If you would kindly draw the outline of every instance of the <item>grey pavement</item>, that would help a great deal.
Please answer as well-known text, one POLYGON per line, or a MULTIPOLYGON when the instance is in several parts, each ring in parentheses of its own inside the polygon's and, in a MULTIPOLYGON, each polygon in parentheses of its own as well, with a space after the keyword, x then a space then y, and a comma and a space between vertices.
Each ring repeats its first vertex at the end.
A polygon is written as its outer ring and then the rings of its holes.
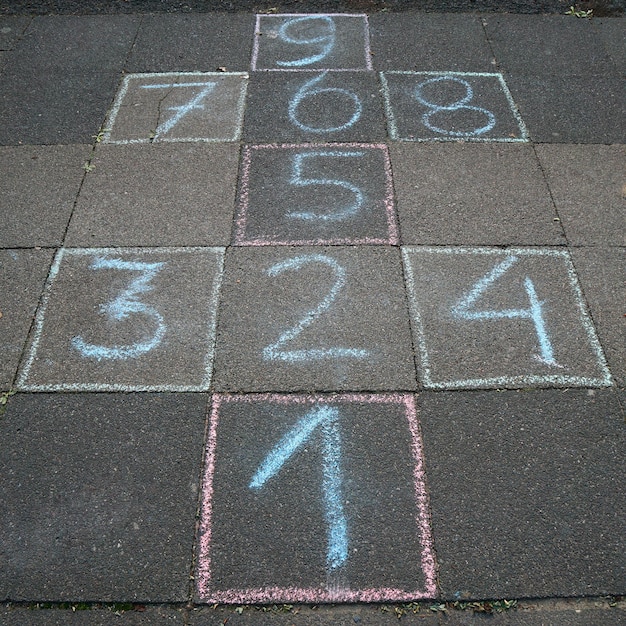
POLYGON ((392 624, 605 625, 626 624, 626 388, 625 332, 626 118, 624 19, 490 13, 359 12, 340 13, 137 13, 0 16, 0 583, 0 625, 392 624))

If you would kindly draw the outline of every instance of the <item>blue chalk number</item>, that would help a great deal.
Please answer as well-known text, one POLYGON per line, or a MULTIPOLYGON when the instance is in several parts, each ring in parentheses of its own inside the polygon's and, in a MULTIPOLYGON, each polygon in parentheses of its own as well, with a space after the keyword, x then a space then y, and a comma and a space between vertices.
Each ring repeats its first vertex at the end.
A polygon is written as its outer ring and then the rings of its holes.
POLYGON ((341 432, 339 426, 339 412, 337 408, 322 405, 314 408, 298 421, 289 432, 285 434, 268 454, 254 474, 249 485, 249 489, 258 491, 262 489, 266 483, 279 473, 281 469, 290 459, 310 438, 319 426, 322 437, 322 491, 327 530, 327 547, 326 560, 327 568, 332 571, 340 567, 348 560, 348 536, 347 523, 343 505, 341 461, 341 432))
POLYGON ((414 98, 429 110, 422 115, 422 123, 429 129, 434 132, 452 137, 477 137, 493 129, 496 123, 495 115, 485 108, 474 106, 469 104, 475 95, 469 82, 456 76, 444 75, 427 80, 418 84, 413 93, 414 98), (463 131, 444 128, 434 123, 432 117, 446 114, 450 115, 462 110, 477 112, 486 118, 484 125, 463 131), (452 86, 459 85, 465 90, 465 94, 460 98, 447 104, 438 104, 431 101, 424 93, 430 85, 444 85, 446 83, 452 86))
POLYGON ((524 286, 529 302, 529 309, 477 310, 473 308, 475 303, 489 288, 513 266, 519 261, 519 257, 511 255, 498 264, 475 284, 469 292, 460 299, 452 309, 452 314, 459 319, 474 320, 528 319, 533 322, 539 345, 539 353, 534 358, 548 366, 560 367, 555 358, 552 345, 545 322, 543 311, 543 304, 538 298, 533 281, 527 276, 524 281, 524 286))
POLYGON ((131 358, 136 358, 148 352, 160 344, 165 334, 166 328, 163 318, 154 307, 140 302, 138 296, 153 290, 150 282, 165 265, 165 262, 148 263, 127 261, 98 257, 92 262, 91 270, 111 269, 126 271, 139 272, 139 276, 132 280, 128 288, 122 291, 116 298, 100 307, 101 312, 112 322, 121 321, 135 315, 147 316, 153 320, 155 328, 154 333, 148 338, 135 344, 118 346, 106 346, 87 342, 80 336, 73 337, 70 344, 85 357, 100 360, 125 360, 131 358))
POLYGON ((278 37, 286 43, 303 46, 319 46, 319 52, 312 55, 289 61, 277 61, 277 65, 287 68, 298 68, 308 66, 321 60, 327 56, 333 48, 335 43, 335 24, 332 18, 328 16, 304 16, 287 20, 281 26, 278 32, 278 37), (305 29, 313 30, 317 24, 322 25, 325 31, 323 34, 298 37, 291 33, 304 25, 305 29))
POLYGON ((331 212, 320 213, 312 211, 301 211, 293 210, 287 213, 288 217, 311 221, 323 221, 327 222, 344 220, 356 214, 364 203, 363 194, 358 187, 346 181, 334 179, 304 178, 301 172, 306 161, 323 158, 359 158, 365 156, 365 152, 355 151, 318 150, 299 153, 293 156, 293 174, 290 183, 295 186, 300 187, 319 186, 336 187, 350 191, 354 196, 353 202, 331 212))

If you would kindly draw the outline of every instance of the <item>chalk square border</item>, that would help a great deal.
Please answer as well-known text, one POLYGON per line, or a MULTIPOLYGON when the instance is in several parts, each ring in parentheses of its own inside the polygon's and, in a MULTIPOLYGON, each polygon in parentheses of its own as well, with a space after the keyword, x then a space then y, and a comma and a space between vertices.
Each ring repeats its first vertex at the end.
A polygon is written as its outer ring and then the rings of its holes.
POLYGON ((161 248, 110 248, 62 248, 57 251, 47 279, 41 303, 36 313, 33 330, 26 357, 18 374, 16 388, 21 391, 55 392, 60 391, 84 391, 88 392, 101 391, 132 392, 142 391, 147 392, 207 392, 210 386, 214 359, 219 297, 224 269, 225 247, 183 247, 161 248), (89 256, 113 254, 133 254, 144 255, 183 252, 206 252, 215 255, 216 273, 212 286, 209 307, 212 314, 207 329, 208 348, 205 358, 204 376, 201 383, 197 385, 135 385, 99 383, 58 383, 46 385, 34 385, 27 382, 42 336, 46 312, 54 284, 65 256, 89 256))
POLYGON ((367 14, 331 13, 282 13, 280 14, 257 14, 256 18, 253 48, 251 63, 251 71, 288 72, 343 71, 373 71, 373 66, 371 56, 371 50, 369 20, 367 14), (261 31, 261 19, 276 18, 299 18, 302 17, 327 17, 358 18, 363 20, 364 36, 364 55, 365 67, 361 68, 340 68, 326 67, 304 68, 261 68, 257 66, 257 62, 259 54, 261 31))
POLYGON ((235 76, 242 77, 239 96, 235 114, 235 131, 231 136, 215 137, 159 138, 156 143, 225 142, 235 142, 240 140, 242 130, 248 79, 249 75, 245 72, 157 72, 153 73, 137 73, 127 74, 123 79, 122 84, 116 95, 115 99, 104 126, 101 142, 104 143, 121 145, 139 143, 154 143, 151 138, 131 139, 111 139, 113 128, 121 106, 130 86, 131 81, 157 77, 165 79, 172 77, 216 77, 235 76))
POLYGON ((381 82, 385 110, 387 118, 389 136, 392 140, 399 141, 424 142, 457 142, 464 141, 468 142, 499 143, 529 143, 528 131, 510 91, 501 73, 479 72, 437 71, 398 71, 394 70, 379 72, 381 82), (482 77, 495 78, 498 82, 507 101, 511 112, 518 126, 520 133, 520 137, 427 137, 400 137, 398 130, 398 126, 391 102, 389 87, 386 75, 406 75, 427 76, 482 77))
POLYGON ((420 364, 419 375, 424 388, 445 390, 456 389, 494 388, 511 386, 516 388, 534 385, 545 386, 549 384, 567 387, 609 387, 613 384, 609 368, 591 318, 587 310, 572 260, 568 251, 545 248, 512 248, 403 246, 402 253, 404 268, 408 289, 411 324, 418 348, 418 357, 420 364), (504 255, 553 257, 559 259, 564 263, 569 279, 569 284, 578 307, 579 319, 588 339, 590 347, 596 358, 596 365, 604 375, 598 378, 551 375, 525 375, 496 377, 485 379, 465 379, 441 381, 434 380, 431 374, 430 357, 426 343, 426 335, 420 314, 413 270, 410 256, 417 253, 443 254, 450 255, 487 255, 500 256, 504 255))
POLYGON ((428 491, 427 493, 421 430, 417 415, 416 395, 410 393, 295 395, 263 393, 259 394, 213 394, 205 457, 198 548, 198 561, 196 574, 198 598, 204 603, 246 604, 253 603, 286 602, 329 603, 380 602, 384 601, 399 602, 433 598, 437 597, 436 576, 436 562, 430 520, 428 491), (392 404, 404 406, 410 434, 414 465, 413 471, 416 506, 415 517, 421 548, 421 568, 424 575, 424 588, 409 592, 395 588, 343 589, 331 585, 325 589, 295 587, 247 588, 211 591, 211 549, 213 484, 220 406, 228 402, 239 402, 243 403, 262 402, 301 405, 352 403, 392 404))
POLYGON ((307 143, 303 144, 257 144, 244 146, 241 159, 241 186, 238 196, 234 235, 234 246, 296 246, 319 245, 399 245, 399 227, 395 207, 393 181, 390 157, 388 147, 384 144, 342 143, 328 143, 314 144, 307 143), (271 149, 321 149, 319 148, 381 150, 383 155, 385 183, 384 201, 386 216, 388 237, 383 237, 311 239, 307 240, 293 240, 289 239, 279 240, 263 238, 250 239, 246 237, 246 232, 250 187, 250 172, 253 153, 260 150, 271 149))

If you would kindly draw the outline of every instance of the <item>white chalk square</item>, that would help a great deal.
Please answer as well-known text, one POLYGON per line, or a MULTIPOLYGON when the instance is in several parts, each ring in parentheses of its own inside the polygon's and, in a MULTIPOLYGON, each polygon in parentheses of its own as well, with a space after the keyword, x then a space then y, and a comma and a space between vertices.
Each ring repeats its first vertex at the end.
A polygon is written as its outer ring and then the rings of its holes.
POLYGON ((167 142, 224 142, 237 141, 241 133, 248 75, 242 72, 170 72, 160 73, 128 74, 124 79, 107 120, 102 138, 102 142, 117 144, 167 142))
POLYGON ((380 74, 385 102, 389 136, 392 140, 411 141, 464 141, 487 142, 527 142, 528 137, 526 128, 503 77, 500 73, 388 71, 380 74))
POLYGON ((50 272, 42 303, 38 311, 26 358, 18 375, 18 389, 31 391, 204 391, 208 389, 212 372, 217 304, 223 268, 224 248, 94 248, 90 249, 62 249, 58 252, 50 272))
POLYGON ((279 14, 275 15, 257 15, 251 70, 288 71, 327 70, 372 70, 368 19, 366 15, 356 14, 279 14))
POLYGON ((455 248, 405 247, 403 255, 410 298, 412 327, 419 352, 419 376, 424 387, 438 389, 521 387, 605 387, 613 383, 591 319, 586 309, 573 264, 565 250, 526 248, 455 248))

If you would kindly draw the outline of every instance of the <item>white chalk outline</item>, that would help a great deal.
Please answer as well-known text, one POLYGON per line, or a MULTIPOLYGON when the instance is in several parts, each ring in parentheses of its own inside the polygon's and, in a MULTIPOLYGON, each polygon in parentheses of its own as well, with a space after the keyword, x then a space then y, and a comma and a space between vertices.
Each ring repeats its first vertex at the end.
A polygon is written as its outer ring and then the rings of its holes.
POLYGON ((385 112, 387 117, 389 137, 396 141, 423 142, 457 142, 461 141, 491 143, 495 142, 502 143, 529 143, 529 138, 526 126, 522 118, 505 81, 502 73, 476 72, 434 71, 384 71, 379 73, 382 89, 385 112), (430 137, 416 137, 412 138, 399 136, 396 118, 392 107, 389 86, 386 76, 391 74, 398 75, 434 76, 479 77, 496 78, 509 105, 512 114, 518 126, 521 137, 440 137, 436 136, 430 137))
POLYGON ((253 49, 251 61, 251 71, 268 72, 310 72, 321 71, 344 72, 349 71, 360 72, 373 71, 373 66, 371 58, 371 47, 369 21, 367 14, 333 13, 284 13, 282 14, 257 14, 256 16, 253 49), (257 63, 259 52, 259 45, 261 33, 261 18, 281 18, 284 17, 288 18, 311 17, 326 17, 359 18, 363 20, 363 24, 365 67, 359 68, 340 68, 326 67, 304 68, 258 68, 257 63))
POLYGON ((195 247, 116 248, 112 247, 102 248, 61 248, 57 251, 46 282, 41 303, 37 311, 32 336, 25 361, 20 368, 15 387, 21 391, 40 391, 44 392, 63 391, 109 391, 132 392, 136 391, 155 392, 207 392, 211 382, 215 350, 218 306, 224 269, 225 247, 195 247), (65 256, 132 255, 164 254, 168 256, 177 253, 189 253, 191 252, 204 252, 215 259, 216 271, 209 301, 209 313, 207 341, 208 345, 204 362, 204 372, 201 382, 196 385, 145 385, 94 383, 75 383, 29 384, 27 380, 42 338, 45 318, 53 287, 59 272, 62 261, 65 256))
POLYGON ((132 144, 159 143, 178 143, 201 142, 215 143, 220 142, 235 142, 240 140, 242 130, 245 104, 249 74, 245 72, 167 72, 163 73, 135 73, 126 75, 117 94, 106 121, 101 143, 121 145, 132 144), (216 78, 230 76, 241 77, 245 80, 240 81, 240 91, 235 113, 235 130, 232 136, 226 137, 202 137, 160 138, 155 143, 151 138, 139 139, 110 139, 116 119, 132 80, 150 79, 155 78, 165 79, 171 77, 216 78))
POLYGON ((456 247, 402 246, 402 256, 408 292, 411 317, 411 325, 419 352, 421 382, 425 388, 436 389, 448 389, 510 387, 520 388, 535 385, 546 386, 555 385, 567 387, 609 387, 613 385, 611 374, 594 326, 585 305, 583 295, 569 251, 546 248, 512 248, 456 247), (420 313, 411 256, 420 253, 457 255, 524 256, 541 256, 558 258, 564 263, 580 316, 580 321, 587 336, 591 350, 595 355, 597 360, 596 365, 604 376, 594 378, 582 376, 552 375, 528 375, 504 376, 481 379, 465 379, 442 381, 438 382, 432 379, 430 357, 426 344, 426 334, 420 313))

